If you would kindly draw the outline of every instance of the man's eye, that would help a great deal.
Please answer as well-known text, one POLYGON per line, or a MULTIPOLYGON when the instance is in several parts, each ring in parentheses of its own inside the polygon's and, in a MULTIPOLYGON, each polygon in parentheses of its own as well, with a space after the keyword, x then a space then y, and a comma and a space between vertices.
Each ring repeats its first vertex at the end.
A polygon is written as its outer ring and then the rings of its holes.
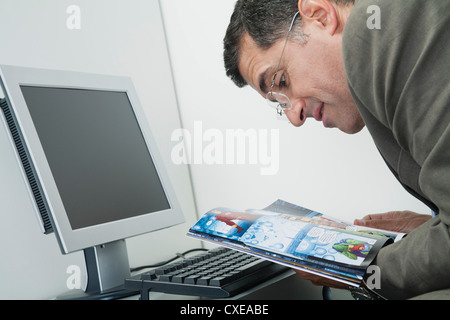
POLYGON ((283 74, 280 78, 279 85, 278 83, 279 90, 284 89, 282 88, 286 87, 286 80, 284 75, 283 74))

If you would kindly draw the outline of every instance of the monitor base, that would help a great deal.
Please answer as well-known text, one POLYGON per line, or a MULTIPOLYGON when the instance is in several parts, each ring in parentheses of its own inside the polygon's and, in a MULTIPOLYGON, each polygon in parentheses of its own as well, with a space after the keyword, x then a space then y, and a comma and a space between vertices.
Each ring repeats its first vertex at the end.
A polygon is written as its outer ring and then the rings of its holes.
POLYGON ((87 273, 87 285, 85 290, 79 289, 75 289, 57 298, 59 300, 107 300, 120 299, 139 294, 139 292, 128 290, 124 288, 124 283, 126 278, 130 277, 130 270, 126 245, 126 241, 122 239, 117 241, 85 249, 84 251, 87 273))

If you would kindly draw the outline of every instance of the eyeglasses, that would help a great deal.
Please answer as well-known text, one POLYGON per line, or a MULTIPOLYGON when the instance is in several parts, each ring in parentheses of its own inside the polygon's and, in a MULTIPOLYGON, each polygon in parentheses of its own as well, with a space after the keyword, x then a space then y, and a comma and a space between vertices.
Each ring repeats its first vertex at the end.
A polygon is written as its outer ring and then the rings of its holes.
POLYGON ((284 45, 279 62, 278 63, 271 85, 270 91, 266 94, 266 100, 270 107, 276 109, 277 114, 277 118, 281 120, 287 120, 285 113, 286 110, 290 110, 292 107, 290 100, 286 95, 278 92, 274 92, 273 89, 275 82, 279 69, 289 38, 291 32, 294 24, 295 20, 299 14, 297 11, 292 20, 284 45))

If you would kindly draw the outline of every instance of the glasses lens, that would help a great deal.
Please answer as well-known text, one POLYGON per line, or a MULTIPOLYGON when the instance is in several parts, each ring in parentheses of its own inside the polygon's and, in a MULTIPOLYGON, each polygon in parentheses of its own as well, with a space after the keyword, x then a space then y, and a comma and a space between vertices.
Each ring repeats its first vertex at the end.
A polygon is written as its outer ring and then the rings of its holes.
POLYGON ((267 103, 268 101, 269 106, 275 109, 277 113, 277 117, 279 120, 283 120, 287 121, 288 120, 284 112, 285 110, 289 110, 292 106, 290 101, 288 97, 285 95, 280 93, 274 92, 269 92, 266 97, 267 103))
POLYGON ((275 109, 287 110, 291 108, 291 104, 289 99, 286 95, 274 92, 269 92, 266 97, 269 106, 275 109))

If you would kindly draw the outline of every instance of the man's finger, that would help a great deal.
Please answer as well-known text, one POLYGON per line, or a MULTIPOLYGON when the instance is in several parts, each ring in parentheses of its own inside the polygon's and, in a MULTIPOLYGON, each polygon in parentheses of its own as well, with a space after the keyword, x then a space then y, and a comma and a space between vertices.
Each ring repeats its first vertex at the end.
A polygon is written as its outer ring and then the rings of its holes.
POLYGON ((373 228, 391 230, 393 225, 394 225, 393 220, 385 220, 381 219, 375 220, 364 220, 356 219, 354 222, 355 225, 363 226, 373 228))
POLYGON ((402 215, 397 211, 390 211, 390 212, 374 214, 370 214, 365 216, 361 219, 359 220, 387 220, 399 218, 402 215))

